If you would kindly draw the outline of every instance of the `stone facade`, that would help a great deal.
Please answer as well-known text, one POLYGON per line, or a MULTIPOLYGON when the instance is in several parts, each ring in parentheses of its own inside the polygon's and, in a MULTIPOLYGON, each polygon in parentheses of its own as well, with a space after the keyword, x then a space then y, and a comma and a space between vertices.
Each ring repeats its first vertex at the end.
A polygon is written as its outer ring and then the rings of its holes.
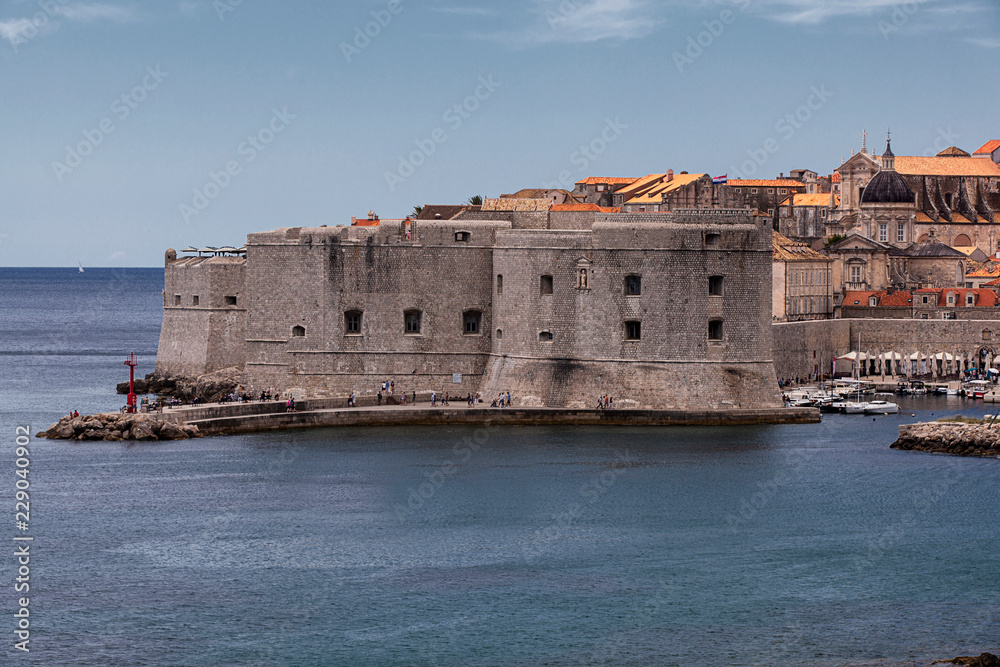
MULTIPOLYGON (((616 406, 683 409, 759 408, 780 405, 771 355, 771 226, 743 210, 688 211, 666 214, 597 214, 589 229, 520 228, 512 219, 426 221, 368 226, 281 229, 249 236, 238 300, 245 333, 238 342, 199 327, 197 320, 178 318, 177 306, 167 304, 157 369, 202 373, 212 355, 198 351, 233 344, 234 355, 223 365, 244 365, 244 383, 251 391, 271 387, 300 397, 374 393, 382 381, 394 380, 397 392, 482 393, 485 398, 510 390, 519 405, 573 408, 594 407, 600 395, 614 395, 616 406)), ((203 286, 182 283, 190 258, 167 262, 167 287, 183 296, 203 286)))

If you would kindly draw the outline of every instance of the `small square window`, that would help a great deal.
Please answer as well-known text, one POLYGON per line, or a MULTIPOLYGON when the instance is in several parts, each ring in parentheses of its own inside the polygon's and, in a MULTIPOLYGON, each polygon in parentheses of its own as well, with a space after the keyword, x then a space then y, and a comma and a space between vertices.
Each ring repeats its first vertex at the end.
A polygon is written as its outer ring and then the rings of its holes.
POLYGON ((225 299, 225 304, 229 306, 236 306, 237 304, 237 297, 235 296, 226 296, 225 299))
POLYGON ((540 279, 540 295, 553 295, 553 276, 549 275, 542 275, 540 279))
POLYGON ((181 304, 181 295, 175 295, 174 300, 174 305, 176 306, 180 306, 181 304))
POLYGON ((411 335, 416 335, 421 333, 421 327, 422 313, 419 311, 413 310, 415 311, 407 311, 404 315, 405 333, 411 335))
POLYGON ((625 324, 625 341, 637 341, 641 340, 641 322, 637 321, 627 321, 625 324))
POLYGON ((363 314, 359 311, 351 311, 346 313, 345 314, 345 331, 347 335, 360 335, 362 330, 362 324, 363 314))
POLYGON ((630 275, 625 277, 625 294, 628 296, 640 296, 642 293, 642 280, 640 275, 630 275))
POLYGON ((709 322, 709 341, 715 342, 719 342, 723 341, 723 320, 713 320, 709 322))
POLYGON ((539 337, 540 342, 553 342, 554 336, 552 332, 546 331, 542 331, 544 332, 540 332, 539 337))
POLYGON ((716 233, 707 233, 705 236, 705 240, 706 246, 719 246, 721 243, 721 235, 716 233))
POLYGON ((465 335, 478 335, 481 330, 481 320, 482 314, 478 311, 468 311, 463 314, 464 332, 465 335))
POLYGON ((471 238, 471 232, 460 231, 455 233, 455 242, 469 242, 471 238))
POLYGON ((198 295, 194 295, 196 296, 193 296, 193 304, 194 306, 198 306, 200 302, 200 299, 198 295))
POLYGON ((723 276, 713 276, 709 278, 709 291, 708 289, 709 296, 723 296, 724 278, 723 276))
POLYGON ((292 330, 292 337, 306 337, 306 331, 303 326, 295 326, 292 330))

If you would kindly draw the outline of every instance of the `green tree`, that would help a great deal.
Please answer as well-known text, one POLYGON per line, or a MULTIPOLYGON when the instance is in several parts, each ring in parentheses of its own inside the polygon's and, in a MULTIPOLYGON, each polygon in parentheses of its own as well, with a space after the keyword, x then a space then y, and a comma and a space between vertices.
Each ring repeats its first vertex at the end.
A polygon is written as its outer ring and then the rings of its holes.
POLYGON ((468 199, 468 204, 475 206, 481 206, 483 203, 483 197, 480 195, 474 195, 468 199))
POLYGON ((411 216, 415 218, 419 216, 423 209, 423 206, 414 206, 412 211, 411 216))

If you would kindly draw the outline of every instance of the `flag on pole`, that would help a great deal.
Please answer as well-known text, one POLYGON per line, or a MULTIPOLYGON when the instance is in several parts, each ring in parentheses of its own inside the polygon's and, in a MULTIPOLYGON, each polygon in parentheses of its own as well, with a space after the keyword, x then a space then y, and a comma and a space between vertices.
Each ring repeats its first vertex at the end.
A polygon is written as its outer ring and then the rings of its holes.
POLYGON ((713 184, 726 184, 728 180, 728 175, 721 175, 723 176, 715 177, 713 179, 713 184))

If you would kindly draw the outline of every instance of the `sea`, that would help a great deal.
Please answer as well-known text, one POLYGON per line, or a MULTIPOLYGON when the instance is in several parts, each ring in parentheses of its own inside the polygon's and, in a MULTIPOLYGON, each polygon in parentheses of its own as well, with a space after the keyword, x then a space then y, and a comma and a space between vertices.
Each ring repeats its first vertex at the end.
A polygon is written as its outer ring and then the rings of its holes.
POLYGON ((153 370, 162 315, 163 269, 1 269, 0 276, 0 635, 4 665, 234 665, 521 665, 908 666, 988 651, 1000 654, 1000 461, 891 451, 899 425, 954 414, 982 416, 987 406, 955 397, 900 398, 901 415, 886 417, 825 415, 822 424, 725 428, 443 427, 310 430, 159 443, 72 443, 31 438, 28 456, 16 457, 18 427, 36 433, 74 409, 84 414, 121 408, 115 385, 127 379, 126 355, 137 354, 140 376, 153 370), (17 527, 14 507, 18 479, 30 479, 30 523, 17 527), (30 544, 29 592, 15 592, 20 566, 14 548, 30 544), (22 597, 29 598, 29 653, 15 647, 22 597))

